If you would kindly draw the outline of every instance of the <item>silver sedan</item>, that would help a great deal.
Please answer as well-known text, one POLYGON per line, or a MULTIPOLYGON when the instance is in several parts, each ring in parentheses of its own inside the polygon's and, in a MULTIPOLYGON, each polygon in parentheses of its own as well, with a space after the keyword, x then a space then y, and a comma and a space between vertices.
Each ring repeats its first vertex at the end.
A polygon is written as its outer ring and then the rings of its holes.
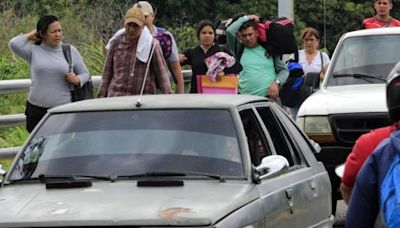
POLYGON ((114 227, 119 226, 140 227, 331 227, 333 219, 331 215, 331 189, 328 175, 323 165, 315 159, 314 153, 318 152, 318 145, 313 144, 277 104, 266 98, 241 95, 149 95, 141 97, 123 97, 87 100, 52 108, 34 130, 4 177, 0 189, 0 227, 56 227, 79 226, 114 227))

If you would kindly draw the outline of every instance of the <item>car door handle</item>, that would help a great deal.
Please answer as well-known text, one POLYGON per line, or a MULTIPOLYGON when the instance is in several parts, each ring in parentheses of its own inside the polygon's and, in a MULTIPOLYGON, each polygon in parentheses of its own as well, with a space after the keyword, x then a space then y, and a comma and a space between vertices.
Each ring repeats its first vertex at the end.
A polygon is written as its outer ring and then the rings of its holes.
POLYGON ((286 189, 286 196, 288 200, 288 204, 290 208, 289 207, 289 211, 292 215, 293 213, 293 190, 291 188, 287 188, 289 189, 286 189))
POLYGON ((291 200, 293 197, 293 191, 290 187, 289 189, 286 189, 286 195, 287 199, 291 200))

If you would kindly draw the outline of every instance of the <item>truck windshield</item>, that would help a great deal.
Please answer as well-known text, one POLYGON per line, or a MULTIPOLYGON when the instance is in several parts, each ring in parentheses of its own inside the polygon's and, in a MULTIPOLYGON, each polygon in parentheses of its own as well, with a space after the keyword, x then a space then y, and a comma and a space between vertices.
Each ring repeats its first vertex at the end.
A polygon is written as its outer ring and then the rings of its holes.
POLYGON ((337 51, 338 53, 335 60, 330 64, 333 64, 328 76, 327 86, 337 86, 357 84, 384 83, 386 82, 386 78, 394 66, 400 59, 400 42, 398 42, 399 35, 375 35, 373 36, 368 36, 352 37, 345 39, 337 51))

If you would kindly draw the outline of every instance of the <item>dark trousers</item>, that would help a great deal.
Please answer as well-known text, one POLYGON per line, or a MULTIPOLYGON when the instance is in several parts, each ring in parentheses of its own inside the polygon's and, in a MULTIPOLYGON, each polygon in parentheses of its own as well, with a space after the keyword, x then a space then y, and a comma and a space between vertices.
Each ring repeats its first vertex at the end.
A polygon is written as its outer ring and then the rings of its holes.
POLYGON ((42 118, 47 112, 48 108, 39 107, 32 104, 27 101, 26 104, 25 114, 26 116, 26 128, 30 134, 31 131, 32 133, 32 131, 42 118))

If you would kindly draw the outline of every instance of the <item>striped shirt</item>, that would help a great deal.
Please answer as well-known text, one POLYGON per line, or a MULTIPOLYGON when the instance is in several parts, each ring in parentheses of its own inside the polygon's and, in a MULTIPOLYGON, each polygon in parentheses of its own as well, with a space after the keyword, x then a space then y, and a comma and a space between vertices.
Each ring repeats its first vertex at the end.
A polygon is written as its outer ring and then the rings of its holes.
MULTIPOLYGON (((136 50, 138 42, 131 43, 125 42, 125 37, 122 35, 113 42, 107 56, 101 83, 99 90, 98 97, 106 97, 123 96, 136 95, 140 94, 142 84, 144 79, 147 63, 144 63, 136 59, 136 50)), ((166 65, 159 42, 153 38, 154 52, 151 61, 144 89, 144 94, 153 94, 157 93, 157 88, 162 94, 167 94, 171 93, 170 83, 166 65)))

